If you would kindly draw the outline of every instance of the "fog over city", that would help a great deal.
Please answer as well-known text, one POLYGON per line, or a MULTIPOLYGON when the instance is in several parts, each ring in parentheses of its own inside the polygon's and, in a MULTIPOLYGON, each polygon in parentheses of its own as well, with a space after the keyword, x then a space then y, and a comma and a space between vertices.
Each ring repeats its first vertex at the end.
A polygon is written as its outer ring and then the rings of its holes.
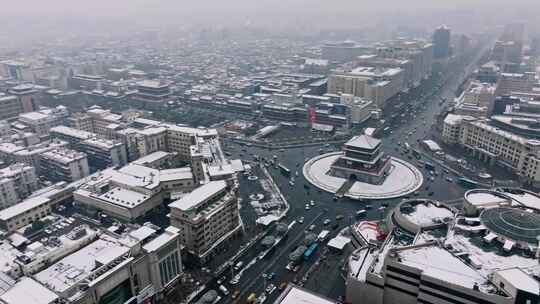
POLYGON ((0 0, 0 304, 540 304, 540 0, 0 0))

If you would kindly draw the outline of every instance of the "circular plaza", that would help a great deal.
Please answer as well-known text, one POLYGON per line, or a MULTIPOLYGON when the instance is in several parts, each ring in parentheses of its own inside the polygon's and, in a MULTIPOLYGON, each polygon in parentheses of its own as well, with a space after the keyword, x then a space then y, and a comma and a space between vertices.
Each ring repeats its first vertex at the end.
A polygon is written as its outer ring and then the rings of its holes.
POLYGON ((534 212, 530 209, 524 208, 502 207, 486 209, 481 213, 480 218, 483 225, 492 233, 505 240, 509 240, 518 243, 524 248, 529 244, 536 246, 538 243, 538 237, 540 234, 540 214, 534 212))
POLYGON ((401 159, 390 157, 389 168, 386 172, 384 180, 378 183, 372 183, 331 175, 331 167, 339 158, 343 156, 343 152, 334 152, 317 156, 306 162, 303 168, 303 174, 308 181, 316 187, 322 190, 332 193, 337 194, 340 189, 344 191, 343 196, 358 200, 367 199, 390 199, 405 196, 416 191, 422 186, 423 180, 422 173, 413 165, 401 159), (350 188, 346 189, 349 185, 350 183, 350 188))

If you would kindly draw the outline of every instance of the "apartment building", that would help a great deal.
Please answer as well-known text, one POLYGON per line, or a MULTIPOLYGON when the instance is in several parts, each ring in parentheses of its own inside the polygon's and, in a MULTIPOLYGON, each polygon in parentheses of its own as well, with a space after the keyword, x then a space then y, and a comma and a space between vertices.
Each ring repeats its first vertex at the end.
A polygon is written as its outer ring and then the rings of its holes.
POLYGON ((86 153, 80 152, 65 148, 59 148, 41 154, 40 171, 49 180, 55 182, 63 181, 72 182, 83 178, 89 175, 89 170, 88 161, 86 153))
POLYGON ((363 67, 358 67, 349 71, 334 71, 328 80, 328 93, 333 94, 351 94, 358 97, 363 97, 374 101, 378 107, 384 107, 386 101, 404 89, 404 77, 402 68, 385 68, 363 67))
POLYGON ((42 110, 44 111, 38 111, 25 113, 18 115, 18 121, 26 125, 35 133, 40 137, 47 137, 51 128, 62 124, 64 118, 67 112, 55 113, 51 110, 51 111, 42 110))
POLYGON ((458 144, 471 152, 473 156, 492 165, 497 164, 510 169, 526 181, 533 184, 540 184, 540 171, 538 170, 540 158, 540 141, 527 138, 494 126, 490 120, 481 120, 466 116, 453 115, 446 118, 444 122, 443 133, 443 140, 448 143, 458 144))
POLYGON ((497 83, 497 88, 495 93, 497 96, 504 95, 510 95, 514 92, 531 93, 535 82, 535 72, 527 72, 525 73, 500 73, 497 83))
POLYGON ((3 119, 7 119, 7 120, 16 118, 20 113, 23 113, 22 107, 20 102, 17 98, 16 96, 10 95, 0 95, 0 119, 5 120, 3 119))
POLYGON ((16 163, 0 170, 0 210, 16 204, 39 188, 38 179, 34 167, 21 163, 16 163))
POLYGON ((16 97, 20 105, 22 113, 29 112, 37 111, 39 107, 39 103, 36 97, 37 92, 33 84, 21 84, 16 86, 9 89, 8 93, 16 97))
POLYGON ((475 117, 489 117, 492 112, 494 105, 496 86, 487 83, 471 82, 459 97, 455 99, 455 113, 461 115, 467 115, 475 117))
POLYGON ((181 242, 189 253, 203 262, 210 258, 215 251, 240 230, 241 226, 239 218, 238 201, 236 193, 236 187, 228 185, 225 181, 211 181, 197 188, 188 194, 168 205, 171 209, 170 214, 171 225, 178 228, 181 242))
POLYGON ((102 169, 113 166, 121 166, 127 164, 127 152, 124 144, 118 141, 100 138, 94 133, 93 133, 64 126, 58 126, 51 129, 50 133, 52 137, 61 139, 67 141, 72 149, 86 153, 88 157, 88 161, 91 168, 102 169))

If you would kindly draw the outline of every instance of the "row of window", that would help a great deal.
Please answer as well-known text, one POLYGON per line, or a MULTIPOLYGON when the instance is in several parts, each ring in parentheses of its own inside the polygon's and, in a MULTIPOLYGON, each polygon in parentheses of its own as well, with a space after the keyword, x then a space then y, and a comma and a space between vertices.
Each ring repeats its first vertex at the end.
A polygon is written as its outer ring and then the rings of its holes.
POLYGON ((162 286, 166 286, 168 284, 179 275, 181 271, 181 267, 178 256, 178 251, 174 251, 174 252, 161 261, 160 260, 159 265, 160 277, 162 286))

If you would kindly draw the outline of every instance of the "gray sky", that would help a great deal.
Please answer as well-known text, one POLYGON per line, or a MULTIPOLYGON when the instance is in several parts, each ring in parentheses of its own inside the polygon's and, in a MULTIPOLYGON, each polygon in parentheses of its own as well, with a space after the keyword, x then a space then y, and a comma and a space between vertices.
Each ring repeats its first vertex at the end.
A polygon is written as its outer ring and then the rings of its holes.
POLYGON ((290 25, 314 23, 320 27, 329 26, 362 26, 369 22, 373 23, 383 15, 420 17, 415 22, 422 23, 421 16, 434 18, 426 11, 443 9, 452 11, 461 10, 470 13, 481 11, 486 15, 511 13, 513 19, 522 12, 531 14, 540 10, 540 0, 358 0, 0 0, 0 17, 17 17, 10 19, 20 23, 19 17, 32 18, 29 25, 48 22, 60 27, 78 21, 87 25, 92 23, 97 25, 104 20, 133 25, 159 25, 175 23, 180 24, 193 24, 214 26, 240 24, 290 25))
POLYGON ((217 12, 262 13, 266 11, 277 12, 285 10, 295 10, 300 13, 305 10, 312 11, 320 11, 329 10, 334 12, 351 10, 392 9, 399 9, 414 10, 420 8, 451 8, 462 9, 484 7, 488 8, 496 6, 524 7, 533 6, 538 7, 540 1, 536 0, 401 0, 385 0, 381 1, 367 0, 15 0, 0 0, 2 6, 1 15, 44 15, 111 16, 134 15, 147 16, 155 14, 167 14, 176 13, 180 15, 190 15, 190 13, 217 12))

